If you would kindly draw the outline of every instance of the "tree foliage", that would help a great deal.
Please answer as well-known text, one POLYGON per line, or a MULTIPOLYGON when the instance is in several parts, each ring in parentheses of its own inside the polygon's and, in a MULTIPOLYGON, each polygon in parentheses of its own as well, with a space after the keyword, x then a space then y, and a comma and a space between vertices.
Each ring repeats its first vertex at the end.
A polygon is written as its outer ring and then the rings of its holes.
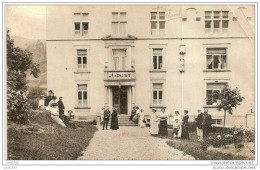
POLYGON ((30 114, 32 110, 30 105, 27 100, 26 95, 28 87, 27 88, 26 72, 29 71, 36 79, 40 72, 39 68, 39 64, 33 63, 32 58, 32 54, 29 50, 24 50, 14 45, 14 40, 10 36, 10 32, 8 29, 6 36, 7 42, 6 46, 7 50, 7 99, 8 119, 9 119, 19 123, 28 123, 30 114))
POLYGON ((223 108, 224 112, 224 122, 223 126, 225 127, 225 123, 226 115, 227 112, 232 115, 233 111, 233 107, 234 108, 236 109, 239 104, 243 101, 244 97, 241 96, 240 91, 237 86, 235 89, 230 89, 232 88, 228 85, 227 85, 220 91, 214 91, 214 93, 213 94, 208 96, 207 99, 208 102, 212 103, 216 103, 217 104, 217 108, 220 112, 223 108))

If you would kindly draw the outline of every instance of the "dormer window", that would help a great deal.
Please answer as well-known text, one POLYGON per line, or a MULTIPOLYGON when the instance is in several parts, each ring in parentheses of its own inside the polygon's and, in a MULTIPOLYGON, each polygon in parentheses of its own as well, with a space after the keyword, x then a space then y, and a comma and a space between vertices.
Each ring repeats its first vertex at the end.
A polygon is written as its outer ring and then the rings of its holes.
POLYGON ((126 12, 112 12, 112 35, 117 37, 121 37, 126 36, 126 27, 127 23, 126 18, 126 12))
POLYGON ((151 35, 164 35, 165 33, 165 22, 166 24, 165 16, 165 12, 151 12, 151 35))
POLYGON ((205 32, 212 32, 216 33, 223 32, 228 32, 229 16, 229 11, 205 11, 205 32))

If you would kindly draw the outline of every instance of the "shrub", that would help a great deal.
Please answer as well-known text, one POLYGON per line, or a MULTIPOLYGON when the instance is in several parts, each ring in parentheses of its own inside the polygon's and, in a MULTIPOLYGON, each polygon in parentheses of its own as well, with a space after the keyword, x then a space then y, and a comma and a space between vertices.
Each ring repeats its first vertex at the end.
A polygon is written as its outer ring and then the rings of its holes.
POLYGON ((7 30, 6 38, 7 66, 7 107, 8 119, 18 123, 24 124, 29 123, 29 118, 32 111, 29 103, 25 96, 27 89, 26 72, 29 71, 36 79, 40 71, 39 68, 39 64, 33 63, 32 58, 32 54, 30 51, 24 50, 18 47, 15 47, 14 39, 11 39, 9 30, 7 30))
POLYGON ((188 122, 188 126, 189 132, 196 132, 196 128, 197 126, 195 121, 191 122, 188 122))

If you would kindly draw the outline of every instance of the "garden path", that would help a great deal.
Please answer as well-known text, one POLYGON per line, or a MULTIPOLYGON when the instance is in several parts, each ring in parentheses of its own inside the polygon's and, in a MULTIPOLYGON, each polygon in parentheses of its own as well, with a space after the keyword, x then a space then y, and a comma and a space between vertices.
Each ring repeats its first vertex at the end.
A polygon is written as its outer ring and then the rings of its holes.
POLYGON ((109 130, 102 130, 100 126, 98 126, 98 131, 94 135, 90 142, 89 146, 87 147, 82 156, 77 159, 82 160, 195 160, 191 155, 187 155, 183 152, 173 148, 166 144, 167 139, 163 139, 155 137, 150 136, 149 132, 149 128, 132 127, 122 126, 117 131, 109 130))

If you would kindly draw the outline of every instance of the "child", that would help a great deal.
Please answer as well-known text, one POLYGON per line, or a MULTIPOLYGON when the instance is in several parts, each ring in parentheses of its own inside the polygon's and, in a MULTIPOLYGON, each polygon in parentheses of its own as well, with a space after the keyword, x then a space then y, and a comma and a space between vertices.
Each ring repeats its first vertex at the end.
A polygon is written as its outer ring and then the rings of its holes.
POLYGON ((180 120, 176 119, 175 120, 173 123, 173 137, 177 137, 178 136, 178 132, 180 128, 180 124, 178 123, 179 121, 180 120))

